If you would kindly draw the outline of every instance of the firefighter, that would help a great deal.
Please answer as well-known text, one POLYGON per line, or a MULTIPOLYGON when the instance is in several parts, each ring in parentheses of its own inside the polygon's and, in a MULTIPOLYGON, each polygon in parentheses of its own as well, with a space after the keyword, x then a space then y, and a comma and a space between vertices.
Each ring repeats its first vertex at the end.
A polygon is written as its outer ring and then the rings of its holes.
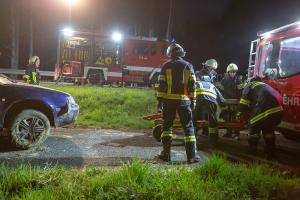
POLYGON ((159 101, 163 101, 163 130, 161 138, 163 145, 163 150, 158 157, 162 160, 167 162, 171 161, 171 157, 172 127, 177 112, 180 118, 181 124, 185 134, 184 138, 187 157, 187 163, 193 163, 200 162, 200 158, 196 154, 196 138, 194 133, 194 129, 192 117, 192 111, 195 105, 196 96, 195 85, 196 78, 192 64, 182 59, 186 53, 182 47, 178 44, 174 43, 167 48, 167 56, 170 57, 170 61, 166 62, 163 66, 159 78, 159 86, 157 96, 159 101))
POLYGON ((217 142, 218 137, 217 120, 216 111, 217 113, 217 106, 219 103, 222 107, 225 102, 225 100, 220 92, 211 82, 211 80, 209 76, 202 76, 198 82, 197 80, 196 87, 196 108, 194 114, 194 124, 196 127, 196 121, 199 120, 204 119, 203 114, 207 115, 208 121, 208 130, 210 143, 215 146, 217 142))
POLYGON ((259 140, 262 133, 265 143, 265 150, 266 154, 272 156, 275 150, 275 136, 274 132, 275 128, 281 121, 283 114, 283 105, 282 96, 274 89, 270 86, 262 82, 259 77, 254 77, 250 81, 243 90, 241 99, 240 100, 240 107, 241 111, 249 110, 251 115, 249 123, 250 127, 250 133, 248 141, 251 150, 256 154, 259 140))
POLYGON ((40 79, 40 71, 39 73, 40 60, 38 56, 33 56, 29 58, 29 62, 25 71, 25 74, 23 76, 24 82, 31 84, 38 85, 39 85, 40 79))
POLYGON ((214 59, 210 59, 208 60, 204 63, 202 63, 203 66, 201 70, 196 73, 197 80, 200 80, 202 76, 209 76, 212 82, 214 82, 214 78, 215 79, 217 74, 215 70, 217 69, 218 65, 217 61, 214 59))
MULTIPOLYGON (((243 85, 242 79, 240 79, 237 75, 238 67, 235 63, 230 63, 227 67, 225 77, 223 78, 218 86, 223 95, 226 100, 239 100, 241 96, 243 85)), ((228 109, 221 113, 222 118, 225 118, 225 121, 232 121, 237 112, 237 108, 238 106, 231 105, 228 109)), ((227 129, 227 131, 224 137, 232 137, 232 131, 231 129, 227 129)), ((239 131, 235 131, 235 135, 234 138, 237 139, 239 138, 239 131)))

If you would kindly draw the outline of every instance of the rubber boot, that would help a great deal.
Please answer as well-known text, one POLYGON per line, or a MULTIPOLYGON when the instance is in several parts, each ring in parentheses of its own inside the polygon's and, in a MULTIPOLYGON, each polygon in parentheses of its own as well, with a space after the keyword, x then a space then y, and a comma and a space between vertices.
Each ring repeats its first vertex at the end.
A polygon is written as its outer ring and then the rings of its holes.
POLYGON ((187 163, 190 164, 195 163, 199 163, 201 161, 200 157, 196 155, 196 142, 186 142, 185 144, 187 159, 187 163))
POLYGON ((259 140, 260 139, 259 136, 255 135, 250 135, 249 140, 248 138, 248 143, 250 150, 250 151, 252 154, 256 154, 258 153, 257 149, 259 140))
POLYGON ((158 156, 158 158, 166 162, 170 162, 171 160, 171 139, 169 138, 162 138, 163 147, 163 151, 161 151, 161 152, 158 156))

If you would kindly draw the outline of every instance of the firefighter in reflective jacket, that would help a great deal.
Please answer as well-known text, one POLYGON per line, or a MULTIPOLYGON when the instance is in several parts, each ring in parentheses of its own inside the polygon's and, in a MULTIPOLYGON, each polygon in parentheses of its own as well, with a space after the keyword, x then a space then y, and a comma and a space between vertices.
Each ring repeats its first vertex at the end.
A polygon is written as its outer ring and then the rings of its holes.
POLYGON ((216 111, 217 113, 217 106, 218 104, 223 105, 225 102, 225 100, 220 92, 211 82, 211 80, 209 76, 202 76, 198 82, 197 80, 196 87, 196 100, 197 98, 196 104, 196 108, 194 114, 194 123, 195 125, 197 120, 203 120, 208 118, 208 123, 209 121, 208 127, 209 139, 212 145, 216 145, 218 137, 217 120, 216 111))
MULTIPOLYGON (((221 92, 226 100, 239 100, 244 86, 242 81, 236 74, 238 70, 238 66, 234 63, 230 63, 227 67, 225 77, 223 78, 218 86, 221 92)), ((232 121, 237 112, 237 107, 239 106, 230 106, 230 109, 225 110, 221 113, 221 117, 223 115, 225 117, 222 117, 226 121, 232 121)), ((232 131, 233 130, 227 129, 227 133, 223 136, 228 137, 232 137, 232 131)), ((234 131, 237 139, 239 135, 239 131, 234 131)))
POLYGON ((275 128, 281 121, 283 113, 283 105, 282 96, 274 89, 270 86, 262 82, 260 78, 256 77, 250 80, 243 90, 242 95, 240 102, 241 111, 250 110, 251 117, 249 122, 250 128, 250 134, 249 138, 248 143, 251 149, 255 152, 257 151, 257 148, 261 133, 265 141, 265 152, 269 155, 273 155, 275 148, 275 136, 274 132, 275 128))
POLYGON ((194 129, 192 117, 192 110, 195 104, 195 96, 196 98, 195 85, 196 78, 192 64, 182 59, 185 55, 184 49, 180 45, 173 43, 167 49, 167 56, 172 59, 163 65, 159 78, 159 87, 157 95, 158 99, 163 102, 163 130, 161 138, 163 145, 163 151, 160 153, 159 158, 165 161, 171 161, 171 154, 172 130, 173 122, 177 112, 179 116, 185 135, 184 139, 188 163, 200 162, 200 158, 196 154, 196 138, 194 133, 194 129))
POLYGON ((32 56, 29 60, 29 64, 28 64, 24 74, 23 77, 24 82, 31 84, 39 85, 40 80, 40 76, 39 69, 38 69, 40 64, 40 60, 38 56, 32 56))
POLYGON ((201 70, 196 72, 196 76, 197 80, 200 80, 202 76, 209 76, 211 80, 211 82, 214 82, 215 77, 216 79, 217 73, 215 70, 217 69, 218 65, 217 61, 214 59, 209 59, 204 63, 202 63, 202 67, 203 66, 201 70))

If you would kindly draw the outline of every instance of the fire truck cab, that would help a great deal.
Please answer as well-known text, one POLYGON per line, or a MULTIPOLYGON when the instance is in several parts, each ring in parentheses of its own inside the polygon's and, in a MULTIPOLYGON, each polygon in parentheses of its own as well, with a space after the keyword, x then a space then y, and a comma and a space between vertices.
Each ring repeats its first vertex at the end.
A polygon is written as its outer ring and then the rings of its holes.
POLYGON ((251 42, 251 44, 248 73, 248 78, 258 76, 262 78, 264 82, 268 84, 280 92, 283 97, 284 109, 284 116, 282 121, 278 128, 279 131, 283 133, 287 138, 299 141, 300 135, 300 22, 296 22, 264 33, 258 34, 258 39, 251 42))
POLYGON ((62 77, 66 80, 71 80, 76 81, 86 82, 94 84, 115 83, 130 84, 141 84, 145 85, 151 83, 155 83, 161 68, 161 65, 168 59, 165 53, 167 48, 170 43, 168 41, 160 40, 156 38, 142 37, 126 37, 120 42, 113 41, 111 37, 94 33, 80 32, 75 32, 73 36, 65 37, 61 37, 58 52, 58 56, 56 68, 56 77, 62 77))

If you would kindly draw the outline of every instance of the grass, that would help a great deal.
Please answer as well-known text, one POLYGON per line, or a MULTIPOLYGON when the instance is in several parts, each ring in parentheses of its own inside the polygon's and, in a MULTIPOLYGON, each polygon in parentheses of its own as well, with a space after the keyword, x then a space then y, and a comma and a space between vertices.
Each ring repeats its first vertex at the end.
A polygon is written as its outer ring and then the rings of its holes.
POLYGON ((266 166, 256 165, 249 167, 242 165, 231 165, 223 159, 219 157, 212 157, 203 165, 195 167, 160 167, 143 163, 139 160, 135 160, 130 164, 125 164, 119 168, 90 167, 83 170, 77 169, 68 170, 64 168, 55 167, 51 168, 46 167, 44 168, 39 167, 21 166, 14 168, 9 168, 3 165, 0 166, 0 199, 88 199, 198 199, 253 199, 257 198, 264 199, 290 199, 290 194, 300 183, 300 179, 281 174, 266 166))
POLYGON ((144 128, 148 128, 152 127, 153 123, 141 119, 142 116, 155 112, 156 106, 156 100, 152 89, 117 88, 107 87, 83 86, 62 86, 52 85, 48 87, 66 92, 72 95, 80 107, 80 113, 76 122, 76 125, 85 126, 91 126, 105 128, 133 128, 137 129, 144 128))

